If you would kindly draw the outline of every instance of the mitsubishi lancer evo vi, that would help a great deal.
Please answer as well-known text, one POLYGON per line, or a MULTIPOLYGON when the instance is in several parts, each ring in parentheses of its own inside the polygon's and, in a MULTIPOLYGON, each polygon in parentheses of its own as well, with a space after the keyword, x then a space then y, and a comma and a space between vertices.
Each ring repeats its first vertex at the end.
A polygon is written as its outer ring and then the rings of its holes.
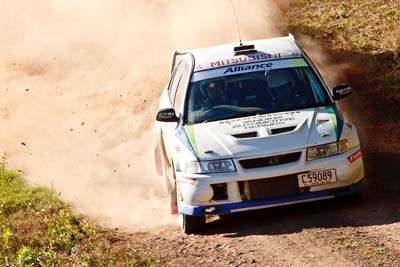
POLYGON ((175 53, 172 62, 171 78, 162 93, 156 118, 157 144, 155 150, 155 159, 158 175, 164 176, 166 186, 171 198, 171 212, 179 214, 182 231, 186 233, 197 232, 205 223, 206 215, 224 214, 326 199, 360 193, 363 187, 364 170, 359 141, 356 128, 338 105, 338 100, 351 94, 351 88, 343 83, 330 88, 310 59, 297 43, 293 36, 283 37, 217 46, 175 53))

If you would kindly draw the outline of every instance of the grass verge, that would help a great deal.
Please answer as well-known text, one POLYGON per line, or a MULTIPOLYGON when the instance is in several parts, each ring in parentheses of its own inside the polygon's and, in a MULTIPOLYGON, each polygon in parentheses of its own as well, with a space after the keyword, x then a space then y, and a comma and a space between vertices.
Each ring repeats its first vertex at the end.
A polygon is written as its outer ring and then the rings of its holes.
POLYGON ((162 266, 160 262, 143 258, 137 254, 134 248, 129 245, 122 235, 93 225, 89 222, 71 213, 70 209, 51 192, 47 189, 42 187, 29 187, 21 177, 15 172, 7 169, 7 156, 4 152, 1 158, 0 165, 0 266, 56 266, 60 265, 85 266, 162 266))

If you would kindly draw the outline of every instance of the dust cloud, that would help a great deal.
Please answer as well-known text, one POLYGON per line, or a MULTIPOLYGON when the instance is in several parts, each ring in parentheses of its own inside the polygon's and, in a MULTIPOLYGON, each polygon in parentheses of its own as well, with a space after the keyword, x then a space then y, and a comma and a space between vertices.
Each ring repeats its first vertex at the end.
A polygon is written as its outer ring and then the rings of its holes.
MULTIPOLYGON (((361 70, 359 65, 354 58, 349 58, 349 61, 345 62, 339 62, 334 60, 323 48, 316 40, 304 35, 297 36, 297 41, 310 57, 319 70, 326 81, 331 88, 335 85, 341 83, 347 83, 351 86, 353 85, 347 81, 361 76, 361 70)), ((357 96, 359 93, 361 88, 352 88, 353 98, 349 98, 337 101, 335 102, 342 108, 342 112, 354 123, 358 126, 357 130, 362 140, 362 144, 366 144, 368 141, 366 133, 366 128, 368 124, 364 115, 354 108, 357 100, 357 96)))
POLYGON ((299 35, 296 40, 310 57, 314 63, 320 71, 322 75, 327 82, 330 87, 332 87, 336 84, 346 82, 348 73, 352 74, 356 74, 358 70, 358 66, 356 64, 347 62, 335 63, 332 59, 318 42, 310 37, 303 35, 299 35))
MULTIPOLYGON (((105 225, 116 227, 154 228, 170 225, 175 218, 169 215, 169 203, 163 192, 162 179, 155 174, 153 159, 153 123, 160 93, 167 82, 172 52, 176 49, 187 49, 238 41, 238 33, 229 1, 159 0, 90 0, 82 1, 38 0, 24 1, 2 0, 0 4, 0 153, 6 152, 10 155, 9 166, 20 171, 34 185, 47 186, 56 192, 78 212, 98 219, 105 225)), ((266 38, 279 35, 284 25, 270 23, 280 18, 280 11, 289 1, 252 1, 236 0, 235 4, 244 40, 266 38)))

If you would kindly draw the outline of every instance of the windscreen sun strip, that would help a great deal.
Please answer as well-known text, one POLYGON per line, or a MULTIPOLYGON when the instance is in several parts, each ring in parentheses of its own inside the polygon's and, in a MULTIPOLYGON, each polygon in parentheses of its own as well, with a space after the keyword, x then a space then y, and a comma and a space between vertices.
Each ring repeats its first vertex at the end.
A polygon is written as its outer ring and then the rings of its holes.
POLYGON ((252 72, 267 70, 287 68, 300 67, 309 67, 305 60, 301 59, 288 59, 286 60, 266 61, 249 64, 232 65, 225 67, 198 72, 193 73, 192 78, 192 82, 200 81, 201 80, 219 77, 252 72))

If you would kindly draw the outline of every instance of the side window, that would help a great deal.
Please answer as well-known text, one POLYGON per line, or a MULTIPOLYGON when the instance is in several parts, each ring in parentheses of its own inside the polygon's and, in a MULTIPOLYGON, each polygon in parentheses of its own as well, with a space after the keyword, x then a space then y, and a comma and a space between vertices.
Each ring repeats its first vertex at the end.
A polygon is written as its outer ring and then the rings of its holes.
POLYGON ((189 77, 189 68, 186 64, 186 66, 181 77, 175 97, 175 99, 173 103, 173 107, 177 112, 182 102, 183 97, 185 90, 185 86, 189 77))
POLYGON ((173 77, 170 83, 169 87, 169 91, 171 102, 173 105, 176 92, 178 85, 183 69, 185 66, 186 65, 182 62, 180 62, 178 66, 176 68, 174 72, 173 77))

